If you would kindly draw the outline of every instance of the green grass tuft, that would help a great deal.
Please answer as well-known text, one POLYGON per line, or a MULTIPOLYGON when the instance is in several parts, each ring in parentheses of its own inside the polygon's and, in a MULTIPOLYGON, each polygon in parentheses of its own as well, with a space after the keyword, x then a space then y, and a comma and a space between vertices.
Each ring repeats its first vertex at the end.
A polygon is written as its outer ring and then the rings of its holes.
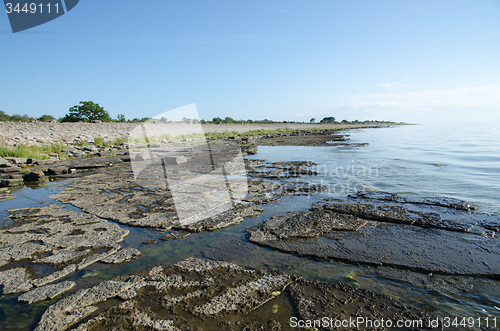
POLYGON ((56 153, 56 154, 61 153, 62 149, 68 147, 62 143, 56 143, 56 144, 44 146, 31 146, 20 144, 15 147, 0 146, 0 157, 18 157, 27 158, 44 159, 48 159, 48 155, 56 153))

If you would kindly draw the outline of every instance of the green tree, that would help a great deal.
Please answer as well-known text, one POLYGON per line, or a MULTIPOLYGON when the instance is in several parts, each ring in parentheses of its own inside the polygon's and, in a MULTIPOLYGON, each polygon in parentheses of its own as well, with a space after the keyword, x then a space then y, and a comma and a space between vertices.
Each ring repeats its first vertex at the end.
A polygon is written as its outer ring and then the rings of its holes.
POLYGON ((315 118, 311 118, 310 121, 310 123, 315 123, 316 119, 315 118))
POLYGON ((68 114, 61 120, 64 122, 89 121, 99 120, 103 122, 110 122, 111 118, 108 112, 102 107, 98 104, 91 101, 81 101, 80 105, 76 105, 70 108, 68 114))
POLYGON ((53 116, 49 115, 42 115, 41 117, 37 118, 38 121, 49 122, 55 119, 53 116))
POLYGON ((0 121, 8 121, 10 120, 10 116, 3 111, 0 110, 0 121))
POLYGON ((324 118, 319 122, 323 124, 324 123, 335 123, 335 118, 333 117, 326 117, 324 118))
POLYGON ((126 119, 124 115, 122 114, 118 114, 117 117, 117 121, 120 122, 126 122, 126 119))

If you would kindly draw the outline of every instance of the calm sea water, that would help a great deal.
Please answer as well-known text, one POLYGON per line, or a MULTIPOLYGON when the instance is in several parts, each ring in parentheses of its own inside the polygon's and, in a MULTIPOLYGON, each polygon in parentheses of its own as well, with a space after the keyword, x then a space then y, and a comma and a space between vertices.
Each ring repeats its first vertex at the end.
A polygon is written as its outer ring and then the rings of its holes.
POLYGON ((480 212, 492 213, 500 215, 500 123, 473 124, 430 124, 399 126, 387 128, 350 130, 351 143, 370 143, 366 146, 352 149, 344 149, 336 147, 259 147, 258 154, 253 157, 276 161, 299 160, 309 160, 319 164, 316 168, 321 174, 317 177, 311 177, 306 180, 328 185, 330 195, 344 196, 361 189, 383 191, 424 196, 442 196, 453 197, 465 200, 477 206, 480 212))

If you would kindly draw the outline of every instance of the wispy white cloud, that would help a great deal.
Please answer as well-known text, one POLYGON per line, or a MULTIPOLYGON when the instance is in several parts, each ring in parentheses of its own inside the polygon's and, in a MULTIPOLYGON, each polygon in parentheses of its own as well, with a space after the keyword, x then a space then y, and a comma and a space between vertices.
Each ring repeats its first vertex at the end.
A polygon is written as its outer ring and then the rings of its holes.
POLYGON ((441 91, 435 90, 426 90, 417 92, 383 93, 376 93, 359 95, 355 95, 347 99, 347 104, 357 108, 369 106, 386 107, 403 107, 407 109, 414 109, 434 107, 465 107, 469 108, 489 106, 496 107, 500 107, 500 86, 495 85, 491 86, 473 87, 468 87, 457 89, 450 89, 441 91))
POLYGON ((286 13, 289 11, 286 10, 273 8, 269 8, 269 9, 282 12, 286 13))
POLYGON ((384 88, 391 89, 396 89, 400 87, 406 87, 410 86, 406 84, 401 84, 397 82, 393 83, 385 83, 377 84, 377 86, 386 87, 384 88))
POLYGON ((500 85, 468 87, 455 89, 441 90, 427 90, 412 92, 395 92, 362 94, 346 96, 334 105, 326 106, 319 110, 317 116, 324 114, 338 114, 347 118, 356 119, 363 118, 362 114, 370 113, 370 118, 420 122, 431 120, 465 120, 487 118, 500 120, 500 85))

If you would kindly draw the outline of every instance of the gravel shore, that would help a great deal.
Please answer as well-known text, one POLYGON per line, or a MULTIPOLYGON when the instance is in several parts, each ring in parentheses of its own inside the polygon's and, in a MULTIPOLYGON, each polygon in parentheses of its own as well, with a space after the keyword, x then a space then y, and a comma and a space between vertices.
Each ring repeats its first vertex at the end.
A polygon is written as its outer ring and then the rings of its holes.
MULTIPOLYGON (((36 145, 44 145, 62 142, 68 144, 77 141, 94 141, 94 138, 101 137, 108 141, 113 141, 117 139, 127 139, 130 132, 141 123, 86 123, 82 122, 76 123, 27 122, 0 122, 0 143, 4 143, 8 146, 15 146, 19 144, 36 145)), ((204 133, 239 132, 244 132, 255 130, 300 129, 310 129, 322 127, 341 128, 358 127, 362 126, 373 127, 375 124, 359 124, 355 125, 335 124, 331 125, 319 124, 281 123, 273 124, 206 124, 202 125, 204 133)), ((169 133, 181 132, 181 134, 187 132, 199 132, 199 124, 171 123, 147 124, 156 126, 154 131, 159 131, 169 133)), ((376 125, 390 125, 387 123, 380 123, 376 125)))

